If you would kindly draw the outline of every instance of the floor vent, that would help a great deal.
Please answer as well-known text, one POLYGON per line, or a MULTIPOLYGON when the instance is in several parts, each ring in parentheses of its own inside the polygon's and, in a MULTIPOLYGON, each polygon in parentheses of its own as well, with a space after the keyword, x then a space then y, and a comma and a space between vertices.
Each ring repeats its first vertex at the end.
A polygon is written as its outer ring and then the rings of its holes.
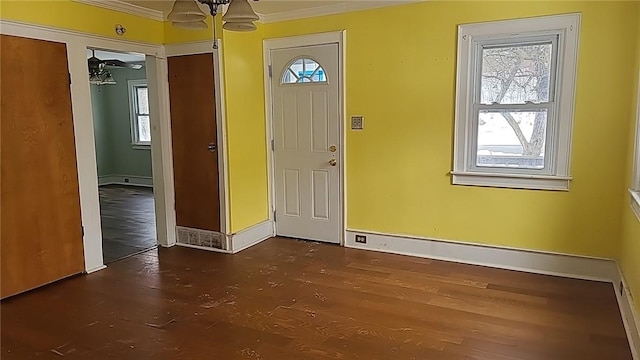
POLYGON ((226 243, 224 240, 224 235, 220 233, 211 231, 197 229, 177 226, 177 242, 180 244, 195 246, 199 247, 226 250, 226 243))

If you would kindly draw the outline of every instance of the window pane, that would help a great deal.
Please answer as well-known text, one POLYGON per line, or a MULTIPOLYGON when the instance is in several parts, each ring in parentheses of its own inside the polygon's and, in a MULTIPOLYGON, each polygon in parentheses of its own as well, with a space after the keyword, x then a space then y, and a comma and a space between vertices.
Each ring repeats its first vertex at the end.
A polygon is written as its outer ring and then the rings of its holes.
POLYGON ((550 86, 552 43, 516 46, 486 47, 482 49, 481 103, 488 104, 494 103, 505 104, 522 104, 528 101, 538 103, 549 101, 550 86))
POLYGON ((138 108, 138 114, 149 114, 148 92, 148 88, 146 87, 136 87, 137 100, 138 108))
POLYGON ((536 111, 501 111, 487 110, 479 112, 478 129, 477 156, 476 165, 480 167, 502 167, 532 169, 542 169, 545 165, 544 155, 545 151, 547 120, 547 109, 536 111))
POLYGON ((302 58, 295 61, 285 70, 281 80, 282 84, 302 83, 323 82, 327 82, 326 75, 322 67, 314 60, 306 58, 302 58))
POLYGON ((150 123, 149 116, 138 116, 138 123, 137 121, 138 129, 138 141, 141 142, 151 142, 150 123))

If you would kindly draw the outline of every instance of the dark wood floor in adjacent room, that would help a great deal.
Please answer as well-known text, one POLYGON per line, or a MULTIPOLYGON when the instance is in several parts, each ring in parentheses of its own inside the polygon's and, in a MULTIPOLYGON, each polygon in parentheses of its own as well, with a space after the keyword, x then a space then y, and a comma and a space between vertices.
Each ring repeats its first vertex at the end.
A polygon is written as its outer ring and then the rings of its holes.
POLYGON ((1 359, 7 359, 261 359, 387 359, 596 360, 632 359, 612 286, 605 283, 577 280, 350 249, 275 237, 234 256, 178 247, 153 250, 116 262, 103 271, 73 278, 1 302, 1 359))
POLYGON ((103 257, 106 264, 149 249, 155 247, 157 243, 156 236, 155 213, 153 189, 148 187, 113 185, 99 186, 101 221, 103 240, 103 257))

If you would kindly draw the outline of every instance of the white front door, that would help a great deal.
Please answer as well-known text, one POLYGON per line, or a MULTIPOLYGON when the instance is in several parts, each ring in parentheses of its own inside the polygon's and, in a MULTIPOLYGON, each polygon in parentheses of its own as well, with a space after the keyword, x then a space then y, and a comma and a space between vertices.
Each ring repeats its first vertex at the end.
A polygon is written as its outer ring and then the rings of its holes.
POLYGON ((274 154, 274 170, 276 214, 276 235, 335 243, 341 243, 340 169, 341 153, 340 132, 338 43, 276 50, 271 50, 274 154))

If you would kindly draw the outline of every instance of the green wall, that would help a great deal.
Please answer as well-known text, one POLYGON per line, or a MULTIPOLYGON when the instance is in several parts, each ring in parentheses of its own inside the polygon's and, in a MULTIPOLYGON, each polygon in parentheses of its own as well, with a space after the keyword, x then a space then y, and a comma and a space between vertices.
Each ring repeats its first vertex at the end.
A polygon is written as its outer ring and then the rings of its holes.
POLYGON ((126 69, 114 69, 110 71, 117 83, 116 85, 91 85, 91 92, 96 144, 97 167, 99 177, 113 175, 136 176, 152 178, 151 166, 151 154, 149 148, 133 148, 131 142, 130 113, 129 109, 128 80, 146 79, 145 69, 138 70, 126 69))
POLYGON ((105 176, 111 174, 111 164, 108 155, 108 128, 107 113, 108 109, 106 105, 106 95, 105 97, 101 86, 95 85, 91 85, 91 99, 92 105, 95 140, 97 163, 97 169, 99 177, 105 176))

